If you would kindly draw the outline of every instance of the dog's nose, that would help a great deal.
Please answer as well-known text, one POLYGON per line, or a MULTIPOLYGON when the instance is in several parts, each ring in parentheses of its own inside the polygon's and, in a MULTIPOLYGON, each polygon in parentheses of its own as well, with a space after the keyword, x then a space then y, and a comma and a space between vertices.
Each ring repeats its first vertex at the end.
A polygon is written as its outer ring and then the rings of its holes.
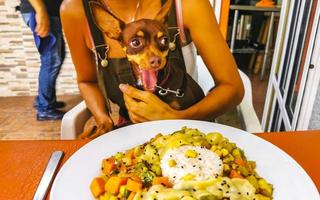
POLYGON ((150 56, 149 63, 152 68, 156 68, 160 67, 161 63, 161 58, 156 56, 152 56, 151 58, 150 56))

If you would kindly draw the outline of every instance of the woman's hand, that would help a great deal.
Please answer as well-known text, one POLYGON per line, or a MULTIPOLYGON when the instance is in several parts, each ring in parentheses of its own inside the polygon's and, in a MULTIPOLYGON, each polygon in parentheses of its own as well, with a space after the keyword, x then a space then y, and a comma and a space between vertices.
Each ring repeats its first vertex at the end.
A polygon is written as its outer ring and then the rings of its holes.
POLYGON ((84 131, 77 137, 80 139, 93 139, 108 132, 112 130, 114 125, 112 120, 111 119, 111 118, 105 120, 98 123, 97 124, 93 118, 91 120, 90 118, 85 126, 84 131))
POLYGON ((36 26, 35 31, 38 35, 39 37, 43 38, 49 35, 50 29, 50 22, 49 17, 46 11, 44 10, 39 12, 38 13, 37 11, 35 16, 36 22, 36 26))
POLYGON ((182 118, 181 111, 176 110, 172 108, 167 104, 162 101, 155 95, 149 92, 140 90, 128 85, 120 84, 120 88, 124 95, 125 104, 128 110, 129 115, 130 119, 133 123, 138 123, 148 121, 167 119, 175 119, 182 118))

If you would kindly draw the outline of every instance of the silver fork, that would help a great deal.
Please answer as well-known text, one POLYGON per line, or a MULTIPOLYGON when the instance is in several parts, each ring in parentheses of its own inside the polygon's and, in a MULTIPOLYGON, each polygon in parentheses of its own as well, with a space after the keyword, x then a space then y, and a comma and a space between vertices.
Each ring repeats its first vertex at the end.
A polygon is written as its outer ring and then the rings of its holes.
POLYGON ((54 152, 53 152, 46 167, 46 168, 35 193, 33 200, 44 200, 46 197, 48 191, 53 181, 54 176, 56 173, 59 165, 64 154, 62 151, 56 151, 54 152))

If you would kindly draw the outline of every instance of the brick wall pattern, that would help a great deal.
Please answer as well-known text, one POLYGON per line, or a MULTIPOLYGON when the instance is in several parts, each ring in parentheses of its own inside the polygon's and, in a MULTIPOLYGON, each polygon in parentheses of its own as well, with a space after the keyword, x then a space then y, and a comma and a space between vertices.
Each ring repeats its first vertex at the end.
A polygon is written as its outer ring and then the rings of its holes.
MULTIPOLYGON (((39 55, 35 47, 31 31, 28 28, 23 21, 20 12, 15 12, 15 6, 19 4, 19 0, 0 0, 0 96, 30 96, 37 95, 39 66, 40 66, 39 55)), ((72 94, 77 94, 79 93, 76 81, 76 75, 68 49, 67 54, 57 81, 57 95, 72 94)))

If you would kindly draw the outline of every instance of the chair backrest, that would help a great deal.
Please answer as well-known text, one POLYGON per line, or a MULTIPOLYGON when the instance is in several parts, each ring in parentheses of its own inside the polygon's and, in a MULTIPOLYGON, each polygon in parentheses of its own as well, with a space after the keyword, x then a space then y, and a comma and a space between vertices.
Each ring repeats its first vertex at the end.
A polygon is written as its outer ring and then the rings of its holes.
MULTIPOLYGON (((197 56, 197 60, 198 78, 198 83, 204 92, 206 94, 210 89, 214 87, 215 83, 201 57, 199 56, 197 56)), ((245 73, 240 70, 238 70, 245 88, 245 94, 243 100, 245 99, 247 101, 252 102, 252 88, 251 83, 249 78, 245 73)))
POLYGON ((221 12, 221 4, 222 0, 209 0, 210 3, 214 10, 214 12, 216 16, 217 21, 218 23, 220 22, 221 12))
MULTIPOLYGON (((242 102, 239 104, 238 109, 241 118, 243 129, 249 132, 254 133, 262 132, 262 128, 259 120, 253 106, 252 95, 252 89, 251 82, 248 76, 240 70, 239 71, 241 78, 244 86, 245 92, 242 102)), ((206 66, 200 56, 197 56, 198 81, 197 81, 200 86, 206 95, 209 91, 209 90, 213 88, 215 84, 213 79, 206 66)))

